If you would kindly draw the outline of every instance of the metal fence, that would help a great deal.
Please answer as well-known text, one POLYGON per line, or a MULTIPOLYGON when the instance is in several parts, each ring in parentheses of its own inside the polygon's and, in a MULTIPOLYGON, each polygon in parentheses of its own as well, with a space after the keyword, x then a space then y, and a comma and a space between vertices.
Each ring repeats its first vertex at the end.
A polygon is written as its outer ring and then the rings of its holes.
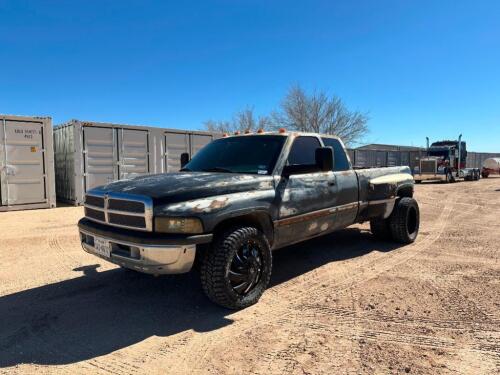
MULTIPOLYGON (((412 169, 419 164, 420 158, 426 156, 426 150, 408 151, 398 151, 376 150, 368 150, 348 149, 348 154, 354 167, 364 168, 390 166, 410 166, 412 169)), ((467 153, 467 167, 472 168, 481 168, 484 160, 494 157, 500 157, 500 153, 488 153, 470 152, 467 153)))
POLYGON ((472 167, 481 168, 483 164, 484 161, 489 158, 496 158, 500 157, 500 153, 486 153, 472 152, 468 152, 467 157, 467 165, 468 167, 472 167))

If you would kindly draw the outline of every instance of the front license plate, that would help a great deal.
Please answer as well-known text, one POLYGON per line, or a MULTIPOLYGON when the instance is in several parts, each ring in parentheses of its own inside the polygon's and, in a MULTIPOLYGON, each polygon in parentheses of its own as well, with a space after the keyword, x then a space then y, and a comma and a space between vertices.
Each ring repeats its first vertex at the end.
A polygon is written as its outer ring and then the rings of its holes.
POLYGON ((111 248, 109 241, 107 241, 101 238, 95 237, 94 238, 94 248, 96 253, 104 257, 110 258, 111 248))

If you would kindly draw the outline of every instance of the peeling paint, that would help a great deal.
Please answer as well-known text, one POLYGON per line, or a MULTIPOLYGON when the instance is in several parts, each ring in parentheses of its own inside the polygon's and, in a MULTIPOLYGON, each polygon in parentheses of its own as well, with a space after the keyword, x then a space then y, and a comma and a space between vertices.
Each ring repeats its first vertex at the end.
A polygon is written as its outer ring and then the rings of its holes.
POLYGON ((313 231, 318 227, 318 223, 317 222, 313 222, 309 225, 308 230, 309 231, 313 231))

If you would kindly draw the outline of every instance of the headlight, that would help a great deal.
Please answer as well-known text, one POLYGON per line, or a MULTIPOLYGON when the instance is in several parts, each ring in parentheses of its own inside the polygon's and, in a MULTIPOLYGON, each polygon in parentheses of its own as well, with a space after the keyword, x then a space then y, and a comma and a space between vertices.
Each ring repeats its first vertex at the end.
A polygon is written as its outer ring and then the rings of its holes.
POLYGON ((177 233, 196 234, 203 233, 203 226, 201 220, 195 218, 173 217, 155 217, 155 231, 165 233, 177 233))

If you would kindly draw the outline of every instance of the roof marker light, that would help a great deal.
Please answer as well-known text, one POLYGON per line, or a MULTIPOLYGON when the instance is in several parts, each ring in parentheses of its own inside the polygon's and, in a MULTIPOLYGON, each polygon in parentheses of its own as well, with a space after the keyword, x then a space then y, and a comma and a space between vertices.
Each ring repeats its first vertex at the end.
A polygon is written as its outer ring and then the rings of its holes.
POLYGON ((279 133, 286 133, 286 129, 284 128, 279 128, 279 133))
POLYGON ((258 134, 260 134, 264 133, 264 130, 261 128, 260 127, 257 131, 258 134))
POLYGON ((249 129, 246 129, 244 132, 244 134, 250 134, 251 133, 249 129))
POLYGON ((240 133, 240 131, 236 131, 235 130, 234 135, 239 135, 240 133))
POLYGON ((227 133, 223 133, 222 137, 226 137, 229 135, 227 133))

